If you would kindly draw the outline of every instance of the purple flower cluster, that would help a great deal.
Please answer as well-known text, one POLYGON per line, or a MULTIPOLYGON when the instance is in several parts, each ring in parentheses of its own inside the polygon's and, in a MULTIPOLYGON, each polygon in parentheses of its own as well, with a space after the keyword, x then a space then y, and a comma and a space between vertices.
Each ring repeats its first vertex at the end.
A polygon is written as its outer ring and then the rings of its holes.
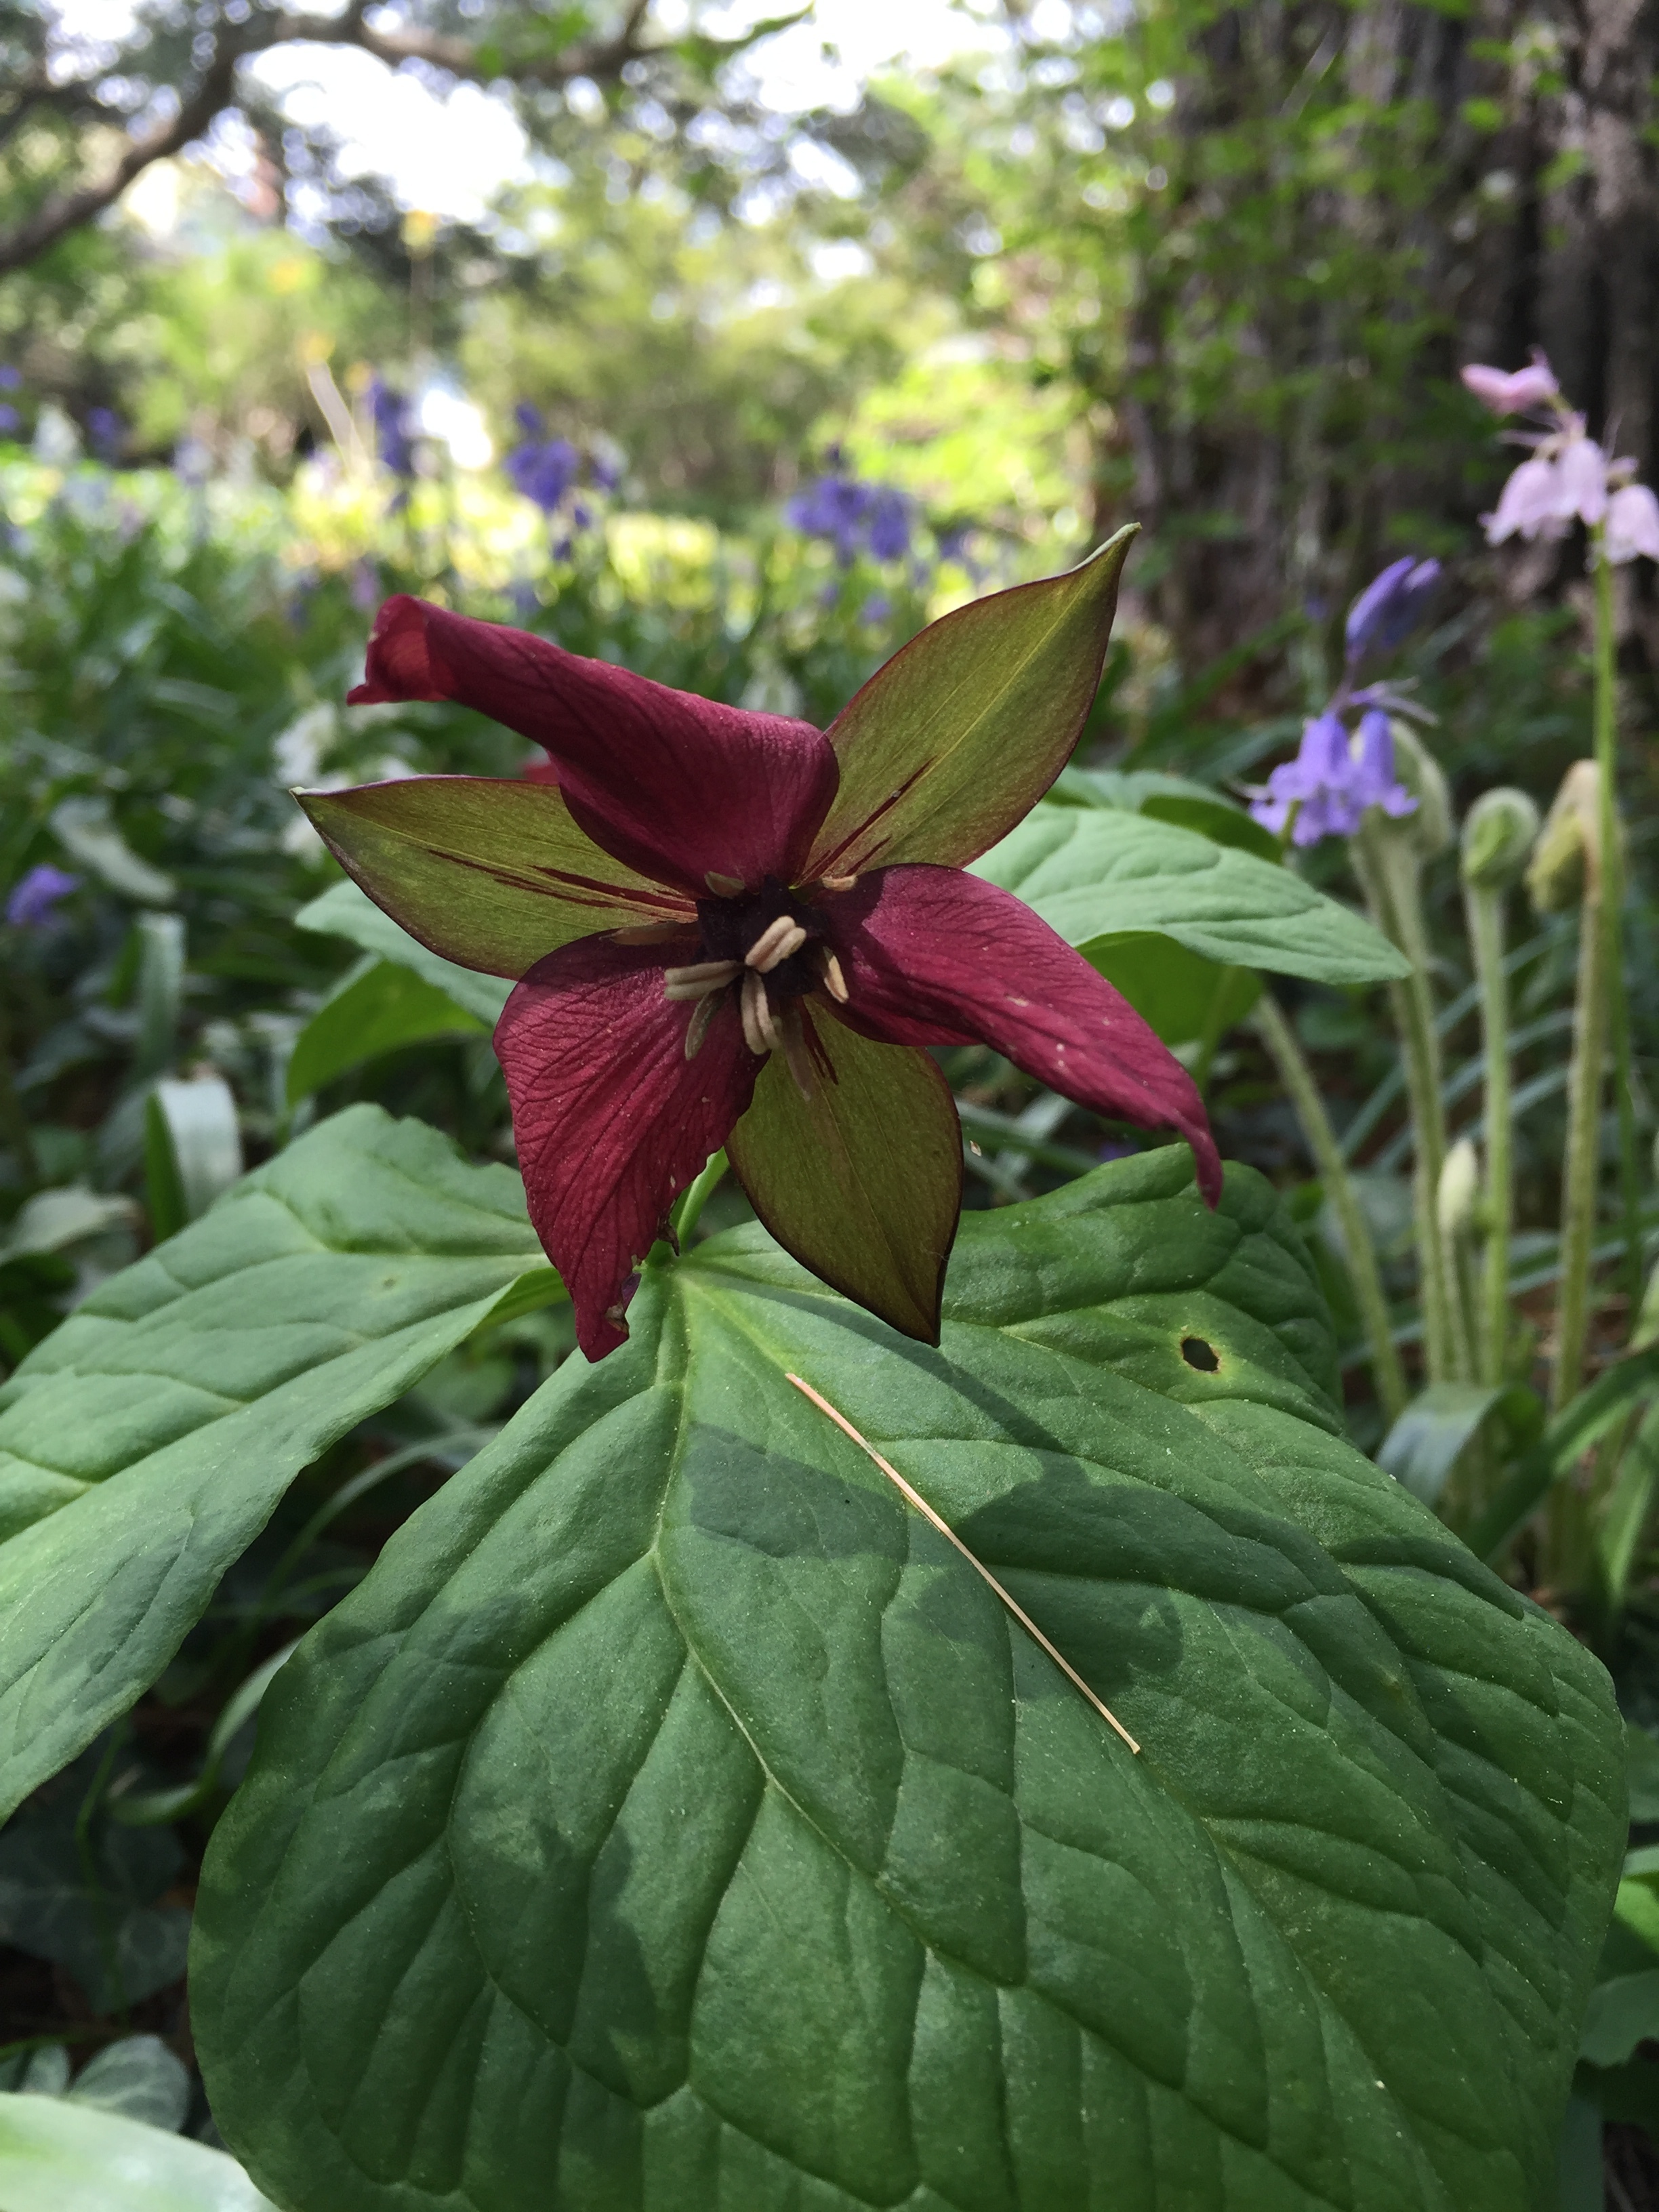
POLYGON ((5 920, 11 927, 29 931, 40 931, 50 927, 56 918, 53 911, 58 902, 79 887, 81 879, 49 864, 40 864, 29 870, 15 886, 5 902, 5 920))
MULTIPOLYGON (((538 408, 522 401, 514 411, 523 441, 506 455, 502 466, 515 489, 550 518, 559 511, 574 488, 584 479, 600 492, 611 492, 620 480, 620 469, 606 456, 591 453, 585 458, 567 438, 546 435, 546 423, 538 408)), ((569 527, 577 532, 591 526, 595 516, 586 502, 577 499, 568 509, 569 527)), ((568 535, 557 549, 562 556, 570 550, 568 535)))
POLYGON ((1342 684, 1322 713, 1306 721, 1297 756, 1273 770, 1266 785, 1250 791, 1254 819, 1278 836, 1291 823, 1292 842, 1307 847, 1328 836, 1352 836, 1372 806, 1395 818, 1415 811, 1418 800, 1395 775, 1390 710, 1412 713, 1411 701, 1384 683, 1353 689, 1354 674, 1366 658, 1395 651, 1420 617, 1441 574, 1438 562, 1407 556, 1389 565, 1353 599, 1345 625, 1346 668, 1342 684), (1345 716, 1358 711, 1358 730, 1351 732, 1345 716))
MULTIPOLYGON (((823 475, 787 504, 784 516, 789 526, 807 536, 827 540, 834 545, 839 566, 848 568, 861 552, 883 563, 902 560, 910 553, 914 527, 912 503, 907 495, 892 487, 863 483, 843 473, 823 475)), ((831 454, 832 468, 840 457, 831 454)))
MULTIPOLYGON (((22 418, 19 409, 9 401, 0 401, 0 437, 10 438, 15 436, 22 428, 22 418)), ((21 372, 12 364, 0 364, 0 392, 12 392, 20 390, 23 381, 21 372)))
POLYGON ((1292 842, 1307 847, 1330 835, 1348 836, 1357 833, 1366 809, 1379 805, 1387 815, 1397 817, 1413 811, 1418 802, 1395 775, 1393 740, 1388 713, 1375 706, 1362 714, 1358 730, 1358 750, 1340 713, 1330 708, 1307 721, 1297 757, 1273 770, 1266 787, 1255 794, 1249 812, 1273 834, 1281 834, 1294 811, 1292 842))
POLYGON ((396 477, 407 481, 414 477, 414 446, 417 428, 413 407, 407 397, 392 387, 377 374, 369 384, 368 397, 377 458, 396 477))
POLYGON ((515 408, 515 417, 525 441, 507 453, 503 465, 507 476, 517 491, 550 516, 560 507, 579 477, 581 459, 574 446, 562 437, 545 438, 544 421, 538 410, 526 402, 515 408))
POLYGON ((1481 363, 1464 368, 1461 379, 1470 392, 1498 416, 1528 412, 1551 424, 1548 430, 1521 438, 1534 449, 1507 478, 1495 512, 1483 518, 1489 544, 1496 545, 1517 534, 1527 540, 1561 538, 1577 520, 1600 534, 1605 558, 1618 565, 1643 556, 1659 562, 1659 501, 1651 488, 1632 481, 1637 464, 1626 459, 1615 459, 1587 433, 1586 419, 1568 408, 1544 354, 1535 349, 1529 367, 1510 374, 1481 363))

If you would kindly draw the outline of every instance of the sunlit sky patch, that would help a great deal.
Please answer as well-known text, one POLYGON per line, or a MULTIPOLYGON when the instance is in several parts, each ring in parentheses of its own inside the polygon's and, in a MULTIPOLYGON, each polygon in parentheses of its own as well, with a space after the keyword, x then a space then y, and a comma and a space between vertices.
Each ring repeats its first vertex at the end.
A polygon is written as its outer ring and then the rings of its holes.
MULTIPOLYGON (((477 220, 493 194, 523 169, 526 148, 522 133, 501 102, 476 87, 460 86, 446 100, 438 100, 413 76, 391 71, 360 51, 319 46, 289 47, 256 64, 262 78, 301 125, 326 120, 346 137, 340 166, 344 173, 385 175, 404 205, 461 220, 477 220)), ((764 41, 744 64, 762 103, 783 114, 827 106, 850 110, 870 77, 896 64, 918 70, 938 66, 955 54, 1000 42, 988 21, 990 0, 956 6, 949 0, 818 0, 813 19, 764 41)), ((63 20, 70 34, 92 40, 118 38, 131 20, 128 0, 67 0, 63 20)), ((775 5, 743 6, 704 21, 708 27, 726 36, 775 5)), ((672 0, 657 11, 665 30, 678 28, 672 0)))

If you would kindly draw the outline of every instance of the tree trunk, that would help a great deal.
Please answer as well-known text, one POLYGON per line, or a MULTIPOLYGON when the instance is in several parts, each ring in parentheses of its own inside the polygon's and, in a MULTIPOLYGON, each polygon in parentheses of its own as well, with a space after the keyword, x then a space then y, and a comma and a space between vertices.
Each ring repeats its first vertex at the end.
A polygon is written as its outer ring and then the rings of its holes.
MULTIPOLYGON (((1567 395, 1649 483, 1659 474, 1659 0, 1486 0, 1468 19, 1389 0, 1353 11, 1315 3, 1255 6, 1212 20, 1175 118, 1183 166, 1170 180, 1166 224, 1140 259, 1119 446, 1133 457, 1135 508, 1156 530, 1167 566, 1148 597, 1191 673, 1299 605, 1332 613, 1389 555, 1407 549, 1389 525, 1411 514, 1472 526, 1500 482, 1504 458, 1449 400, 1457 367, 1474 360, 1517 367, 1534 344, 1547 351, 1567 395), (1194 333, 1225 328, 1237 367, 1231 381, 1195 374, 1194 333), (1167 241, 1184 232, 1197 247, 1173 258, 1167 241)), ((1651 575, 1626 586, 1626 617, 1659 666, 1651 575)), ((1579 559, 1572 543, 1536 550, 1524 580, 1534 590, 1579 559)))

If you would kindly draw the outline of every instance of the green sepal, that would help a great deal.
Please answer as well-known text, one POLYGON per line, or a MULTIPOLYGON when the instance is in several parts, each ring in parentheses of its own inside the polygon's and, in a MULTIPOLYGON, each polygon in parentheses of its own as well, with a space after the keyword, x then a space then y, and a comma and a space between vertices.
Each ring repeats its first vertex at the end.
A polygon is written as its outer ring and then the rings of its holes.
POLYGON ((331 793, 299 793, 295 797, 343 867, 380 908, 429 949, 465 967, 516 979, 547 953, 578 939, 611 928, 692 918, 688 902, 612 858, 577 827, 556 787, 514 780, 456 776, 414 778, 331 793))
POLYGON ((963 1178, 961 1136, 951 1093, 933 1060, 918 1049, 871 1042, 817 1009, 810 1018, 830 1071, 818 1073, 810 1100, 804 1097, 781 1052, 773 1053, 757 1083, 752 1103, 727 1141, 730 1162, 759 1217, 777 1242, 821 1279, 911 1338, 937 1343, 944 1273, 959 1217, 963 1178))
POLYGON ((894 655, 858 692, 828 731, 840 764, 841 784, 805 872, 848 873, 907 861, 960 866, 982 853, 1022 817, 1054 781, 1077 743, 1097 688, 1115 608, 1121 572, 1135 529, 1130 525, 1070 573, 988 596, 942 617, 894 655))

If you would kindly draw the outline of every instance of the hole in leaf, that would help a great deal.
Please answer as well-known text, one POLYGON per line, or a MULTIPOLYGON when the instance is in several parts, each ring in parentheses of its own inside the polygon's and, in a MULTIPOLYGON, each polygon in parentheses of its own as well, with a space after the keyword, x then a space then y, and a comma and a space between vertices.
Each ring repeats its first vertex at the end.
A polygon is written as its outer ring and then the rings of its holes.
POLYGON ((1220 1361, 1216 1351, 1206 1340, 1196 1336, 1188 1336, 1182 1340, 1180 1347, 1182 1358, 1192 1369, 1206 1373, 1213 1373, 1218 1370, 1220 1361))

